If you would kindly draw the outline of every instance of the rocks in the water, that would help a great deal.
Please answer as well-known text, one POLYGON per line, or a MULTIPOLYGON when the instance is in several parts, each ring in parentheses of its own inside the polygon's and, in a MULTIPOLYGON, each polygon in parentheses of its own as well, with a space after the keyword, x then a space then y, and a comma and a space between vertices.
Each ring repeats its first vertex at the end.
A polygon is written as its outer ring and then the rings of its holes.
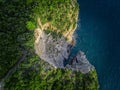
POLYGON ((75 70, 80 70, 81 72, 85 74, 92 70, 94 70, 94 66, 90 64, 86 57, 87 56, 83 53, 85 52, 79 51, 77 55, 72 59, 70 60, 70 64, 68 64, 67 63, 66 68, 69 68, 75 70))

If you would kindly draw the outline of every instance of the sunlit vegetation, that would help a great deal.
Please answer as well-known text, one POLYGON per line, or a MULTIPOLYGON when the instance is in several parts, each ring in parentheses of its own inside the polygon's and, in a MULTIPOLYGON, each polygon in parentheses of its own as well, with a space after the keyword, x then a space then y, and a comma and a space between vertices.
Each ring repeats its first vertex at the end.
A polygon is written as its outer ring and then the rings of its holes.
POLYGON ((30 21, 29 20, 26 24, 26 27, 30 30, 34 30, 36 26, 34 25, 36 24, 30 21))
POLYGON ((70 29, 70 26, 73 25, 72 29, 74 29, 76 24, 77 24, 77 19, 78 11, 79 7, 77 2, 75 1, 77 0, 38 0, 34 2, 34 0, 30 0, 32 1, 28 3, 32 3, 32 2, 36 3, 36 5, 33 9, 34 13, 33 16, 30 17, 32 17, 36 20, 39 17, 41 21, 42 25, 43 25, 48 22, 54 27, 56 28, 53 29, 52 27, 48 27, 47 31, 48 30, 50 29, 57 33, 59 35, 58 31, 59 32, 62 33, 70 29))
POLYGON ((75 20, 77 16, 78 12, 77 14, 78 10, 78 2, 77 4, 76 0, 71 0, 73 1, 69 0, 36 0, 38 1, 37 5, 33 10, 37 16, 38 15, 40 17, 42 24, 45 24, 47 22, 51 22, 53 26, 54 26, 61 30, 62 32, 62 30, 65 31, 65 29, 69 28, 71 24, 77 23, 75 22, 78 20, 75 20))

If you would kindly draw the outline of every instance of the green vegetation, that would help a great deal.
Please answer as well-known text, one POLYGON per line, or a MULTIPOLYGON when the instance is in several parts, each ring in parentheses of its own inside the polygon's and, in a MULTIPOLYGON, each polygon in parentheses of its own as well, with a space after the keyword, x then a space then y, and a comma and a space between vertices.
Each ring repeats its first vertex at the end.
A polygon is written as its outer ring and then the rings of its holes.
POLYGON ((27 47, 29 40, 33 37, 31 33, 26 27, 26 22, 30 20, 31 20, 29 16, 29 15, 33 13, 32 12, 31 10, 33 5, 31 4, 27 5, 25 1, 26 0, 0 0, 0 79, 16 62, 16 61, 20 59, 22 53, 20 48, 21 44, 22 46, 26 45, 27 47))
POLYGON ((80 72, 70 70, 66 69, 56 69, 47 63, 43 60, 40 60, 37 56, 30 52, 25 60, 19 67, 14 74, 10 78, 6 80, 6 83, 5 90, 38 90, 98 90, 98 85, 96 72, 95 71, 91 71, 91 72, 85 75, 80 73, 80 72))
POLYGON ((51 22, 52 25, 56 27, 62 31, 60 32, 64 32, 67 28, 67 31, 72 23, 73 24, 77 22, 76 18, 78 13, 77 13, 79 8, 78 7, 78 3, 74 0, 70 1, 72 0, 36 0, 38 1, 37 6, 32 10, 36 13, 35 14, 37 18, 39 16, 43 25, 44 24, 47 22, 51 22))
POLYGON ((58 33, 52 30, 45 30, 43 31, 47 34, 50 34, 54 37, 52 38, 62 37, 62 33, 60 32, 58 33))
POLYGON ((79 72, 77 72, 65 69, 66 70, 60 69, 56 69, 51 66, 47 63, 42 60, 40 60, 38 56, 34 53, 34 33, 33 29, 37 26, 36 21, 37 17, 40 17, 42 24, 46 24, 44 23, 49 22, 58 29, 62 30, 59 32, 53 31, 51 28, 44 31, 47 33, 51 33, 54 37, 55 36, 59 34, 61 36, 63 31, 68 30, 72 23, 74 27, 76 23, 75 17, 76 18, 77 13, 78 9, 78 5, 75 1, 75 8, 69 6, 71 6, 72 5, 71 0, 0 0, 0 80, 10 68, 14 66, 17 61, 22 57, 22 52, 24 52, 20 49, 23 49, 28 51, 27 56, 26 56, 24 61, 20 64, 16 71, 5 80, 5 90, 79 90, 98 90, 98 85, 96 73, 97 72, 93 71, 85 75, 84 75, 79 72), (69 13, 72 13, 70 18, 73 19, 71 22, 68 16, 69 13))
POLYGON ((30 21, 29 20, 26 24, 26 27, 30 30, 34 30, 36 26, 34 25, 36 24, 30 21))
MULTIPOLYGON (((71 29, 74 29, 77 23, 77 18, 79 6, 76 0, 35 0, 37 1, 31 0, 30 1, 28 0, 30 4, 31 3, 35 3, 36 7, 35 5, 33 9, 32 9, 34 13, 31 16, 31 18, 33 18, 35 22, 36 22, 36 21, 38 18, 39 16, 42 25, 46 25, 44 24, 49 23, 49 25, 46 30, 53 30, 51 31, 56 32, 57 35, 60 35, 60 33, 62 34, 64 32, 69 30, 70 29, 70 25, 71 27, 73 24, 73 28, 72 26, 71 29)), ((28 27, 32 28, 29 25, 31 24, 29 23, 28 27)), ((33 24, 32 26, 34 26, 33 24)))

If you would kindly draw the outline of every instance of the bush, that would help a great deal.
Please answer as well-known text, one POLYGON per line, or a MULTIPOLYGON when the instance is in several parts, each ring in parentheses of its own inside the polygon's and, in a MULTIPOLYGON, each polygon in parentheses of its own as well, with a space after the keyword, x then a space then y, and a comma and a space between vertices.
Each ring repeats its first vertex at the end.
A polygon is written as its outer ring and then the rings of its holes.
POLYGON ((30 21, 26 22, 26 27, 30 30, 34 30, 36 26, 34 22, 30 21))

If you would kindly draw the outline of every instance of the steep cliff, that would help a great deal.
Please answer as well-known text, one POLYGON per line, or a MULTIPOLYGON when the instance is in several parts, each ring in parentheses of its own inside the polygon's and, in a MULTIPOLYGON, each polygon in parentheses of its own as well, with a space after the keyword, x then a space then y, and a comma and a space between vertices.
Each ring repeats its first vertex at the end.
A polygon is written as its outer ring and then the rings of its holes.
MULTIPOLYGON (((75 70, 79 70, 83 73, 87 73, 92 70, 94 70, 94 68, 89 62, 86 58, 82 51, 78 52, 78 53, 74 59, 69 59, 72 46, 74 45, 75 41, 73 34, 77 26, 78 14, 78 9, 79 9, 76 5, 77 2, 75 1, 70 1, 70 6, 69 4, 70 10, 64 15, 71 18, 68 18, 68 22, 66 21, 65 25, 64 25, 60 28, 51 23, 53 22, 52 21, 44 22, 44 24, 42 24, 42 22, 40 18, 42 18, 41 16, 37 17, 37 25, 38 25, 36 29, 35 30, 35 48, 36 52, 40 58, 44 60, 53 66, 57 68, 66 68, 75 70), (66 28, 65 28, 69 23, 69 25, 68 29, 66 28), (74 28, 73 26, 74 23, 74 28), (74 15, 76 16, 73 16, 74 15)), ((64 16, 63 16, 59 18, 64 18, 64 16)), ((61 8, 58 8, 58 12, 59 10, 61 8)), ((61 21, 60 24, 62 23, 61 21)), ((56 22, 57 24, 57 21, 56 22)))

